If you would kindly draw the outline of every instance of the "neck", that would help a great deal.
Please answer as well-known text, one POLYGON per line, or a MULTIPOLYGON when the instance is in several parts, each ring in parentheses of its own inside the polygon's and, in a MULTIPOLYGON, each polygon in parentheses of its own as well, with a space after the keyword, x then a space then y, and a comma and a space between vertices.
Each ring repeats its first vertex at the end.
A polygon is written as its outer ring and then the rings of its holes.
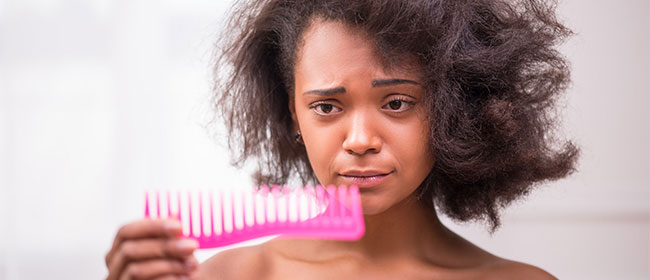
POLYGON ((441 224, 434 209, 427 208, 414 197, 410 197, 379 214, 364 216, 366 231, 363 237, 355 242, 341 242, 329 241, 336 247, 376 260, 411 257, 420 258, 426 258, 434 247, 438 247, 449 237, 447 229, 441 224))
POLYGON ((287 257, 312 261, 328 261, 347 258, 351 257, 373 262, 380 262, 393 260, 416 259, 424 259, 429 260, 434 259, 448 248, 449 240, 453 239, 451 232, 441 224, 434 209, 428 208, 413 197, 410 197, 379 214, 364 216, 366 231, 362 238, 354 242, 327 240, 292 240, 290 250, 285 252, 287 257))

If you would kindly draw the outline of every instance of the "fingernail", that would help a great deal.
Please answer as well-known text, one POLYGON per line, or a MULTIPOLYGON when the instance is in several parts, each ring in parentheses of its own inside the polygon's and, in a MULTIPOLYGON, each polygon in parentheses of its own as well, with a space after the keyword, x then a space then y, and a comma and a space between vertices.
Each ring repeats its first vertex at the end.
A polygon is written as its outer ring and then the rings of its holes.
POLYGON ((188 276, 182 275, 178 278, 181 280, 189 280, 189 278, 187 277, 188 276))
POLYGON ((193 258, 191 258, 186 260, 185 259, 184 266, 187 268, 193 268, 197 266, 198 265, 197 261, 193 258))
POLYGON ((175 220, 166 220, 163 224, 164 229, 169 232, 175 231, 179 231, 177 230, 181 229, 181 225, 179 221, 175 220))
POLYGON ((192 239, 183 239, 176 242, 176 244, 177 248, 183 250, 190 249, 194 249, 198 248, 198 243, 196 240, 192 239))

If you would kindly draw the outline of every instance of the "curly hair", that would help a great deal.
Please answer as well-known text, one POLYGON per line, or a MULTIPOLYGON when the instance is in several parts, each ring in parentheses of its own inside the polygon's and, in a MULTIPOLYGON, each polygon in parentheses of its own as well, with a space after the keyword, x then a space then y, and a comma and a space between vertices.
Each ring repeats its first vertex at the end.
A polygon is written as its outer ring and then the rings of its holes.
POLYGON ((293 92, 293 69, 302 34, 315 18, 343 22, 362 30, 372 39, 379 57, 389 67, 406 58, 416 58, 423 67, 430 131, 430 146, 436 157, 433 169, 417 190, 418 199, 429 207, 436 207, 448 216, 459 221, 478 220, 488 221, 493 232, 500 224, 499 211, 516 199, 525 196, 536 184, 564 177, 573 172, 579 151, 573 143, 555 138, 557 125, 556 102, 570 82, 569 62, 554 48, 572 33, 555 18, 555 3, 532 0, 511 1, 501 0, 262 0, 237 3, 223 38, 227 41, 219 51, 215 64, 214 104, 226 124, 234 164, 241 166, 250 159, 256 159, 259 165, 253 179, 259 183, 284 182, 295 177, 306 183, 316 180, 304 147, 296 143, 288 104, 293 92))

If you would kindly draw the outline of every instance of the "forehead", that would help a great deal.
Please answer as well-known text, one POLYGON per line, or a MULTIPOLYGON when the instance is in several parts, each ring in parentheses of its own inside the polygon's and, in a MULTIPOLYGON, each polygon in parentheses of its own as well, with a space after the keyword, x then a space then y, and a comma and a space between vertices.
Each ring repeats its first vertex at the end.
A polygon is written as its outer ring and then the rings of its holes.
POLYGON ((391 77, 396 75, 413 77, 417 72, 410 68, 405 62, 397 67, 386 67, 387 63, 380 56, 371 37, 359 28, 337 21, 331 21, 319 19, 314 19, 310 25, 304 32, 297 50, 294 71, 296 82, 300 79, 306 79, 317 83, 321 82, 326 83, 336 80, 341 82, 342 77, 365 74, 373 76, 374 78, 391 77))

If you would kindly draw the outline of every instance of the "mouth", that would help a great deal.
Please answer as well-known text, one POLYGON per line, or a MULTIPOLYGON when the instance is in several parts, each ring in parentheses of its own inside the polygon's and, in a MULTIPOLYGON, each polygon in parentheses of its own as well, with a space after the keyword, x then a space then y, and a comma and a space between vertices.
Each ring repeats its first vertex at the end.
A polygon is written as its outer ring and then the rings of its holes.
POLYGON ((394 172, 392 171, 388 172, 376 171, 358 171, 354 170, 352 171, 348 171, 338 174, 348 185, 356 185, 361 188, 367 188, 375 186, 380 184, 390 177, 389 176, 394 172))

